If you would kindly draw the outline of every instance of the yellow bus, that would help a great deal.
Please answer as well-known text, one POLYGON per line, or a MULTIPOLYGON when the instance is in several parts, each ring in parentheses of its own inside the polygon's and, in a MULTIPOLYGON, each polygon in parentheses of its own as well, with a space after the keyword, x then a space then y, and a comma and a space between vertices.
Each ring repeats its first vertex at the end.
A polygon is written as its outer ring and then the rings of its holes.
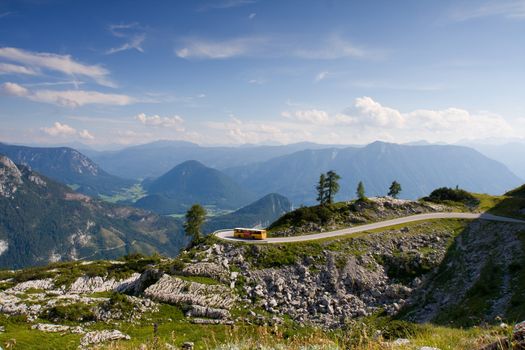
POLYGON ((262 229, 257 229, 239 228, 235 228, 234 231, 234 237, 238 238, 251 239, 260 240, 265 239, 267 238, 267 234, 266 230, 262 229))

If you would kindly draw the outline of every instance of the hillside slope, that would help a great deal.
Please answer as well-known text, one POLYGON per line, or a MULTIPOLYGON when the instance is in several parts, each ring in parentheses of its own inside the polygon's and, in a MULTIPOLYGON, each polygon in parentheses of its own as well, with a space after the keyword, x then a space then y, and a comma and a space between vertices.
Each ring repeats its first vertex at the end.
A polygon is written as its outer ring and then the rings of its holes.
POLYGON ((48 148, 31 147, 11 145, 0 143, 0 153, 10 158, 17 164, 25 165, 45 176, 67 185, 73 185, 77 191, 91 196, 100 194, 111 195, 125 187, 131 186, 135 181, 123 179, 109 174, 103 170, 91 160, 81 153, 73 149, 64 147, 48 148))
POLYGON ((473 192, 500 194, 523 182, 499 162, 492 160, 469 148, 454 146, 411 146, 376 142, 362 148, 308 150, 277 158, 251 166, 226 169, 225 173, 236 176, 240 183, 260 195, 270 192, 280 193, 288 197, 295 205, 313 203, 316 197, 315 186, 321 173, 334 169, 341 177, 341 189, 335 200, 343 200, 355 197, 355 190, 359 181, 364 181, 367 196, 378 196, 385 195, 392 181, 397 180, 404 187, 400 197, 414 199, 426 195, 435 188, 459 186, 473 192))
POLYGON ((82 259, 114 258, 135 251, 150 254, 156 251, 168 255, 174 255, 188 242, 188 238, 183 234, 179 222, 170 218, 164 218, 138 209, 116 206, 96 200, 73 191, 68 188, 22 166, 16 166, 8 157, 0 156, 0 266, 12 268, 34 265, 41 265, 49 262, 82 259))
MULTIPOLYGON (((57 348, 74 348, 110 331, 121 341, 101 348, 134 349, 144 343, 147 349, 157 349, 159 344, 173 344, 165 348, 179 347, 186 341, 195 342, 197 349, 233 347, 252 350, 263 343, 269 348, 303 349, 307 346, 318 349, 379 349, 386 348, 413 349, 432 348, 465 350, 498 349, 497 345, 484 349, 489 344, 501 344, 512 332, 513 323, 524 319, 525 251, 524 224, 452 219, 417 222, 334 238, 290 244, 245 244, 221 241, 212 236, 173 259, 131 256, 116 262, 106 262, 54 264, 48 267, 0 272, 0 320, 7 330, 0 333, 0 342, 16 338, 17 343, 28 348, 43 349, 51 343, 57 348), (156 323, 155 342, 151 343, 152 322, 156 323)), ((522 324, 515 327, 514 340, 523 341, 522 324)), ((9 195, 15 188, 3 186, 1 190, 9 195)))
POLYGON ((138 207, 152 210, 162 214, 182 213, 193 204, 198 203, 205 206, 213 206, 222 209, 237 209, 249 203, 255 198, 253 194, 244 189, 233 180, 218 170, 207 167, 196 161, 187 161, 176 166, 165 174, 149 183, 144 185, 149 195, 139 200, 134 204, 138 207))

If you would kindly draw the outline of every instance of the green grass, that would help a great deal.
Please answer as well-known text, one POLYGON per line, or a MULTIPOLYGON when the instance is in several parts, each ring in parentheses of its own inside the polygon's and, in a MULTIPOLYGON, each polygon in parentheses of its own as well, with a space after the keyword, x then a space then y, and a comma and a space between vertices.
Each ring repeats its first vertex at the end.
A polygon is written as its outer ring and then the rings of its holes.
POLYGON ((212 278, 203 276, 192 276, 176 275, 175 277, 186 281, 204 284, 209 285, 215 285, 220 284, 222 283, 212 278))

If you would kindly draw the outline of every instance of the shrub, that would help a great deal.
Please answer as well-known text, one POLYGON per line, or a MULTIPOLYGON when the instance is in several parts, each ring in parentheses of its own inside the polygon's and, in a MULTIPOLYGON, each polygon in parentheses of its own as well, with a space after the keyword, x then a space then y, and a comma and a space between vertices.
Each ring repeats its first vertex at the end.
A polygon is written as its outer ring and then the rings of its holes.
POLYGON ((49 309, 45 317, 49 320, 54 322, 61 321, 70 321, 79 322, 94 321, 95 317, 93 312, 90 306, 82 303, 75 303, 67 305, 57 305, 49 309))
POLYGON ((462 189, 457 188, 455 189, 444 187, 433 190, 429 196, 424 198, 425 200, 439 203, 440 202, 450 201, 463 203, 467 205, 478 205, 480 201, 468 192, 462 189))
POLYGON ((134 309, 134 304, 129 300, 127 296, 116 292, 113 292, 110 297, 105 307, 108 310, 120 311, 124 315, 131 315, 134 309))

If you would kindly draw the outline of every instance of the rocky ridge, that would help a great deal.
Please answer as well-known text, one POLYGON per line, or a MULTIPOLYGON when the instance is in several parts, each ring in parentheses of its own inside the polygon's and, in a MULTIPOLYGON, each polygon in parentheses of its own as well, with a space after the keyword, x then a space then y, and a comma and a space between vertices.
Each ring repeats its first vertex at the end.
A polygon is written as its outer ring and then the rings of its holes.
POLYGON ((441 212, 449 209, 447 206, 425 201, 418 201, 398 199, 390 197, 374 197, 361 201, 340 202, 334 205, 300 208, 295 211, 285 215, 271 225, 269 229, 271 236, 276 237, 281 237, 294 236, 335 230, 350 227, 357 225, 380 221, 412 215, 434 212, 441 212))

